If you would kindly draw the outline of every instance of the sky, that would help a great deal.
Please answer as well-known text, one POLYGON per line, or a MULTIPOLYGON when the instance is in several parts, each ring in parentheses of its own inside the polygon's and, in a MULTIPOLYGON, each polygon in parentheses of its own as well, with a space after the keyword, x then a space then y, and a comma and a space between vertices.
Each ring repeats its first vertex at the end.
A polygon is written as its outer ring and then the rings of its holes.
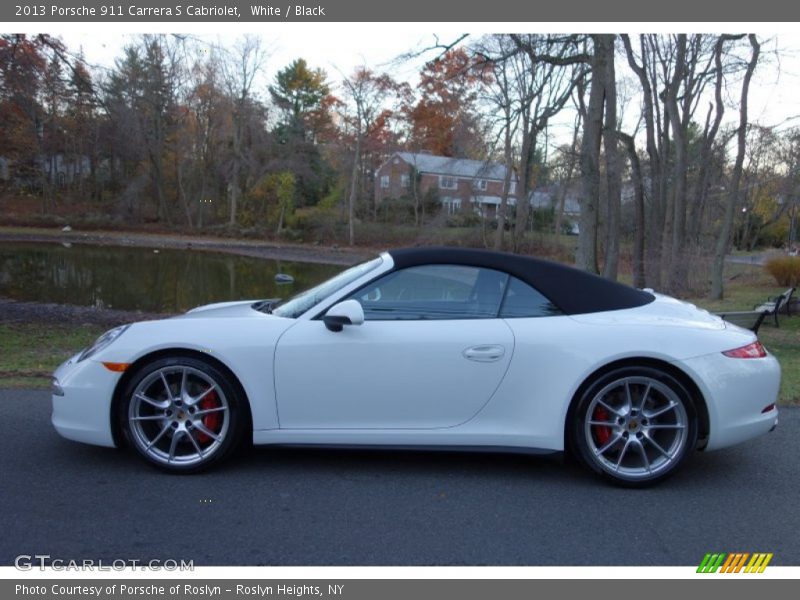
MULTIPOLYGON (((480 30, 470 36, 474 39, 487 32, 486 24, 473 28, 474 24, 465 24, 460 30, 456 24, 332 24, 315 30, 308 28, 284 27, 252 32, 261 36, 269 55, 261 80, 256 87, 264 95, 276 72, 298 57, 304 57, 311 66, 325 69, 330 80, 335 82, 361 65, 387 71, 398 80, 415 84, 417 74, 425 61, 436 56, 439 51, 430 51, 411 61, 397 62, 396 58, 408 52, 421 51, 434 45, 438 36, 443 43, 453 41, 464 31, 480 30)), ((750 92, 750 122, 781 128, 800 125, 800 38, 783 25, 774 23, 774 28, 758 31, 762 46, 762 60, 755 73, 750 92)), ((111 68, 125 45, 140 34, 120 31, 118 27, 100 31, 61 24, 53 33, 60 36, 73 53, 82 48, 87 61, 100 67, 111 68)), ((230 46, 245 30, 222 27, 215 30, 196 30, 191 33, 202 44, 230 46)), ((551 143, 557 144, 569 141, 573 119, 572 115, 564 114, 553 122, 550 129, 551 143)), ((634 129, 639 116, 639 102, 634 98, 625 109, 623 128, 634 129)), ((620 58, 617 66, 618 78, 633 76, 624 59, 620 58)), ((497 24, 495 31, 532 30, 533 24, 516 24, 517 29, 507 29, 507 25, 497 24)), ((733 108, 727 108, 724 123, 732 123, 738 118, 733 108)), ((654 26, 645 24, 642 29, 632 29, 630 25, 625 26, 628 32, 652 31, 654 26)), ((671 30, 692 32, 698 29, 686 24, 676 24, 681 28, 671 30)), ((744 29, 727 23, 728 30, 744 29)))
MULTIPOLYGON (((334 81, 342 79, 339 72, 349 75, 357 66, 363 65, 384 70, 390 70, 395 77, 412 79, 424 62, 423 58, 404 65, 391 64, 398 56, 415 48, 421 49, 434 43, 434 36, 428 32, 413 33, 401 35, 387 35, 386 30, 365 28, 358 36, 298 36, 290 32, 280 33, 260 34, 263 46, 269 50, 263 78, 271 82, 276 72, 297 58, 302 57, 312 66, 323 68, 334 81)), ((81 47, 89 63, 107 67, 114 66, 114 59, 120 55, 124 46, 134 41, 138 33, 122 34, 115 32, 97 32, 85 33, 77 32, 57 33, 74 53, 81 47)), ((210 45, 231 46, 240 34, 195 34, 197 40, 210 45)))

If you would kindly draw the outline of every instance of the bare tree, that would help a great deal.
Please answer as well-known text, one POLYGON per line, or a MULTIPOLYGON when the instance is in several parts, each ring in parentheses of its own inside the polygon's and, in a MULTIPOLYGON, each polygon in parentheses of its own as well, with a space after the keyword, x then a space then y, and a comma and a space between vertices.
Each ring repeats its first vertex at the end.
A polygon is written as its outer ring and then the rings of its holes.
POLYGON ((678 293, 685 287, 687 279, 685 254, 690 241, 698 239, 699 224, 710 182, 711 158, 724 108, 719 93, 723 74, 719 38, 705 34, 641 35, 636 50, 629 36, 622 34, 622 39, 628 64, 639 80, 642 92, 642 117, 646 132, 647 168, 640 171, 642 189, 649 202, 647 218, 646 276, 649 286, 678 293), (715 82, 715 102, 710 105, 699 142, 694 117, 699 103, 709 82, 715 82), (688 155, 692 143, 700 146, 700 158, 688 155), (690 187, 690 173, 698 173, 690 187))
POLYGON ((634 236, 632 252, 632 265, 633 283, 635 287, 642 288, 646 286, 644 253, 645 243, 645 194, 641 163, 635 145, 634 137, 619 131, 618 135, 626 150, 631 170, 631 178, 634 189, 634 236))
POLYGON ((350 246, 355 244, 355 208, 358 195, 359 175, 363 170, 361 163, 364 140, 370 132, 381 114, 386 110, 384 104, 392 91, 397 89, 397 84, 386 74, 375 74, 364 66, 356 69, 350 77, 344 77, 343 82, 351 110, 346 119, 351 124, 354 149, 347 207, 348 221, 348 237, 350 246))
POLYGON ((585 108, 580 167, 582 180, 580 227, 576 265, 580 268, 593 273, 599 273, 597 250, 598 224, 598 215, 600 196, 600 152, 604 119, 604 106, 606 81, 609 60, 613 61, 613 35, 599 34, 592 36, 593 44, 593 51, 590 64, 591 70, 591 80, 588 104, 585 108))
POLYGON ((209 196, 209 190, 214 188, 213 180, 221 150, 221 133, 226 106, 230 106, 221 88, 219 61, 215 53, 202 60, 199 60, 192 71, 192 84, 188 94, 187 103, 191 110, 193 118, 192 134, 188 144, 193 150, 190 154, 193 189, 191 206, 196 217, 197 227, 202 229, 209 209, 213 201, 209 196))
POLYGON ((522 241, 527 224, 530 210, 529 193, 535 189, 537 181, 534 165, 539 142, 539 135, 545 131, 551 119, 562 110, 571 97, 574 89, 587 73, 584 55, 579 52, 583 36, 565 36, 530 34, 523 35, 515 34, 510 36, 525 59, 515 70, 514 91, 518 108, 520 144, 516 220, 514 228, 514 249, 518 249, 522 241))
POLYGON ((643 174, 641 183, 643 188, 647 186, 652 206, 650 222, 654 224, 649 229, 651 242, 646 274, 649 284, 653 287, 660 287, 660 272, 659 245, 651 240, 661 240, 661 230, 656 223, 663 220, 663 199, 666 193, 663 186, 662 166, 665 161, 663 157, 664 150, 663 137, 659 126, 660 118, 657 109, 652 73, 652 61, 648 45, 643 34, 639 39, 640 57, 638 61, 629 36, 623 33, 621 36, 629 65, 639 79, 642 92, 642 119, 645 125, 648 162, 649 185, 645 186, 643 174))
POLYGON ((605 159, 605 171, 607 186, 607 210, 605 256, 603 271, 603 276, 612 280, 616 280, 618 275, 621 229, 621 190, 622 170, 619 152, 617 105, 617 87, 614 62, 615 36, 611 36, 610 40, 604 40, 604 51, 607 53, 603 77, 605 97, 605 115, 603 131, 603 144, 605 159))
MULTIPOLYGON (((577 109, 577 102, 576 104, 576 114, 573 126, 572 140, 569 146, 561 149, 562 163, 564 167, 563 175, 561 178, 555 205, 554 233, 557 241, 559 239, 562 229, 567 197, 572 184, 574 174, 579 158, 579 146, 582 123, 583 111, 577 109)), ((581 82, 575 92, 578 98, 582 99, 585 93, 585 85, 581 82)))
MULTIPOLYGON (((694 114, 707 84, 715 75, 716 40, 713 36, 698 34, 690 36, 680 34, 666 38, 654 38, 653 43, 661 65, 665 88, 663 100, 674 143, 673 188, 671 196, 671 228, 664 240, 662 262, 667 274, 666 287, 668 291, 679 292, 686 287, 687 280, 687 262, 685 258, 687 243, 687 213, 689 185, 688 181, 690 164, 689 147, 694 114)), ((715 129, 707 127, 704 132, 708 138, 706 142, 710 148, 714 141, 715 129)))
MULTIPOLYGON (((711 276, 711 287, 710 298, 715 299, 722 299, 724 292, 724 281, 723 277, 725 257, 729 249, 732 231, 735 208, 739 198, 740 186, 745 155, 748 118, 748 99, 750 83, 759 59, 760 49, 760 44, 754 34, 749 34, 748 39, 751 49, 751 53, 742 83, 739 110, 739 124, 737 132, 737 154, 733 169, 730 187, 726 201, 722 225, 717 240, 711 276)), ((726 39, 735 39, 735 36, 722 36, 726 39)))
POLYGON ((725 109, 722 94, 724 74, 722 55, 725 40, 724 36, 719 36, 716 41, 713 54, 714 102, 710 103, 706 117, 703 132, 700 153, 698 160, 698 173, 693 194, 693 200, 689 206, 688 228, 687 232, 690 241, 696 245, 700 244, 700 236, 713 169, 713 154, 715 147, 718 133, 725 109))
POLYGON ((515 69, 517 68, 513 63, 519 60, 519 52, 515 51, 516 47, 506 35, 493 35, 478 46, 475 51, 483 57, 491 69, 492 77, 486 80, 487 100, 490 105, 498 109, 498 114, 493 125, 499 128, 499 135, 502 139, 502 152, 505 169, 502 194, 497 209, 497 227, 495 231, 492 245, 497 251, 503 248, 503 238, 507 221, 512 179, 514 175, 514 143, 518 128, 520 115, 514 93, 515 69))
POLYGON ((227 92, 233 103, 232 120, 233 124, 232 139, 232 149, 228 190, 229 212, 228 224, 232 227, 236 225, 239 200, 242 193, 241 178, 242 167, 245 160, 243 151, 246 126, 250 117, 252 104, 252 85, 267 56, 258 36, 245 35, 234 46, 232 50, 225 50, 222 65, 223 82, 227 92))

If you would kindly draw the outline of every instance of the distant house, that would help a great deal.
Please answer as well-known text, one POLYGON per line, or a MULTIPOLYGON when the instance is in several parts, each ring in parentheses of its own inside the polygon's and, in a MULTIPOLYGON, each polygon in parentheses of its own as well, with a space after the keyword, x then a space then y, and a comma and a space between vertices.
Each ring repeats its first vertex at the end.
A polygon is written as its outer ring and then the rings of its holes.
MULTIPOLYGON (((578 232, 578 221, 580 214, 580 199, 582 192, 579 181, 575 180, 569 184, 558 182, 547 185, 538 186, 535 190, 529 193, 529 201, 532 209, 549 209, 558 210, 559 204, 563 200, 563 216, 570 220, 573 234, 578 232)), ((623 181, 621 187, 621 200, 622 207, 631 204, 635 198, 635 189, 632 181, 623 181)))
MULTIPOLYGON (((60 153, 47 156, 43 154, 36 156, 34 164, 38 166, 46 179, 52 184, 62 186, 81 180, 86 180, 91 174, 91 165, 90 158, 85 155, 65 155, 60 153)), ((8 157, 0 156, 0 180, 7 181, 12 180, 12 162, 8 157)))
POLYGON ((45 157, 45 155, 39 158, 42 163, 42 168, 51 184, 62 186, 73 183, 80 180, 85 180, 91 175, 91 164, 90 159, 87 155, 67 156, 63 154, 56 154, 45 157))
POLYGON ((564 199, 564 215, 571 217, 577 217, 580 212, 580 206, 579 202, 580 192, 579 187, 575 185, 568 186, 565 191, 563 184, 556 183, 538 187, 528 195, 531 207, 535 209, 557 209, 562 195, 564 199))
MULTIPOLYGON (((439 156, 423 153, 396 152, 377 169, 375 176, 375 200, 377 205, 386 200, 412 196, 412 178, 415 172, 419 178, 419 194, 424 195, 431 189, 437 189, 442 208, 450 215, 465 211, 474 211, 487 218, 493 218, 501 201, 507 169, 504 165, 490 162, 439 156)), ((508 193, 508 203, 513 206, 516 202, 516 192, 517 176, 512 171, 508 193)))

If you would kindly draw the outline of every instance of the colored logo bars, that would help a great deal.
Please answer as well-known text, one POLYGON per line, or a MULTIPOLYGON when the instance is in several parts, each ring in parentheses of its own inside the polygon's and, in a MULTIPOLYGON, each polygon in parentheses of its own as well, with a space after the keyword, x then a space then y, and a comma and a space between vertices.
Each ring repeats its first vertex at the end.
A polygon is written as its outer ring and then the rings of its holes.
POLYGON ((741 572, 746 573, 763 573, 773 556, 773 553, 707 553, 697 569, 697 573, 737 573, 741 572))

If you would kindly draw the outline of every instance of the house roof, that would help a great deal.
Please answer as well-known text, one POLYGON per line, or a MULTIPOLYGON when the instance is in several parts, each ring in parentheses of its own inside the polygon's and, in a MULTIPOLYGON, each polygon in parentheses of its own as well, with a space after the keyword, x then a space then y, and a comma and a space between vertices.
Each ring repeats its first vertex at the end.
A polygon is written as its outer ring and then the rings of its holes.
POLYGON ((397 152, 396 155, 419 171, 428 173, 469 178, 504 180, 506 173, 506 165, 484 161, 439 156, 423 153, 397 152))
MULTIPOLYGON (((548 187, 541 187, 529 193, 529 201, 532 207, 537 208, 548 208, 555 207, 559 199, 560 187, 556 184, 548 187)), ((579 214, 580 208, 577 192, 572 190, 568 189, 564 197, 564 210, 565 214, 579 214)))

